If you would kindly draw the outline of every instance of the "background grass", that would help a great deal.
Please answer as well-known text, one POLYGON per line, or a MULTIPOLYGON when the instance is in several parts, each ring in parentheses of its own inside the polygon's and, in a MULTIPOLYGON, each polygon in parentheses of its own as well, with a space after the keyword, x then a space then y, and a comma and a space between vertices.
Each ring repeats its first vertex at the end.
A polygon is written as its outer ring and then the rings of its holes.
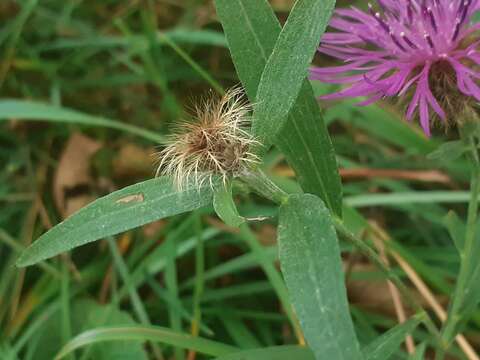
MULTIPOLYGON (((269 219, 251 224, 257 242, 248 234, 224 226, 209 208, 158 222, 111 239, 102 240, 25 270, 13 267, 19 252, 79 204, 153 176, 155 143, 138 134, 89 124, 19 121, 27 116, 17 115, 0 122, 0 340, 0 359, 52 359, 62 346, 80 332, 97 327, 154 325, 216 341, 194 347, 199 351, 220 355, 224 346, 247 349, 299 342, 284 310, 271 264, 275 263, 276 206, 238 188, 236 199, 241 215, 269 219), (87 146, 78 139, 78 133, 90 140, 87 146), (90 157, 85 157, 86 148, 94 149, 90 157), (81 170, 73 168, 81 162, 87 163, 81 170)), ((218 92, 238 82, 212 2, 204 0, 110 1, 3 0, 0 4, 0 97, 38 101, 149 130, 161 138, 185 114, 195 98, 218 92)), ((390 239, 388 243, 428 285, 441 305, 446 308, 459 264, 458 254, 448 234, 444 218, 450 208, 464 218, 469 168, 463 160, 426 157, 445 139, 456 135, 439 130, 431 140, 424 137, 417 127, 401 120, 401 109, 392 103, 360 108, 349 101, 323 105, 343 176, 346 221, 352 226, 357 224, 361 236, 364 225, 356 221, 355 211, 360 211, 390 239)), ((365 345, 397 323, 392 297, 382 273, 346 244, 342 244, 352 314, 359 339, 365 345)), ((186 350, 173 341, 163 345, 143 334, 148 343, 124 342, 98 344, 76 352, 75 359, 157 358, 192 359, 212 358, 186 350)), ((281 154, 274 148, 267 154, 265 169, 283 188, 295 191, 298 186, 281 154)), ((477 310, 463 330, 472 346, 480 348, 480 314, 477 310)), ((292 1, 271 1, 282 21, 287 17, 292 1)), ((414 341, 419 344, 427 337, 421 328, 414 333, 414 341)), ((407 274, 394 262, 391 268, 408 282, 407 274)), ((320 84, 313 84, 318 95, 331 90, 320 84)), ((450 358, 463 358, 462 352, 454 346, 450 358)), ((408 357, 403 349, 394 356, 399 359, 408 357)), ((18 102, 16 112, 27 111, 18 102)), ((328 59, 318 57, 315 62, 326 63, 328 59)), ((338 6, 348 5, 351 1, 339 1, 338 6)))

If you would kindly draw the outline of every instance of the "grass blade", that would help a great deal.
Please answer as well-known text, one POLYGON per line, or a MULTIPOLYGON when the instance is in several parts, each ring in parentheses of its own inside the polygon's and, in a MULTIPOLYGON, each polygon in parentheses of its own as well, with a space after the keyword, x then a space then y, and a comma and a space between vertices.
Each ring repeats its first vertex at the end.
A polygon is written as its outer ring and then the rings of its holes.
POLYGON ((139 136, 156 143, 160 143, 164 141, 164 137, 154 132, 131 125, 102 117, 85 114, 68 108, 60 107, 38 102, 23 100, 7 99, 9 100, 0 100, 0 121, 9 119, 22 120, 39 120, 53 122, 71 123, 92 126, 100 126, 119 130, 139 136))
POLYGON ((422 321, 423 315, 419 315, 414 317, 402 324, 398 325, 376 339, 370 344, 365 347, 362 351, 364 354, 366 360, 382 360, 389 359, 399 348, 405 340, 406 336, 412 332, 420 323, 422 321))
POLYGON ((385 206, 392 207, 400 205, 411 204, 457 203, 465 203, 469 201, 470 192, 462 191, 406 191, 404 192, 383 193, 373 194, 365 194, 349 196, 345 198, 345 203, 350 206, 356 208, 372 206, 385 206))
POLYGON ((255 235, 250 229, 246 223, 240 226, 241 233, 240 231, 241 236, 249 246, 252 252, 265 273, 272 286, 275 290, 278 297, 289 319, 300 342, 303 342, 303 335, 289 299, 288 292, 284 282, 280 274, 274 264, 274 260, 268 254, 268 250, 261 245, 255 235))
POLYGON ((217 358, 216 360, 242 360, 246 359, 251 360, 289 360, 293 359, 300 360, 313 360, 315 359, 312 352, 309 348, 296 346, 279 346, 275 347, 270 347, 262 349, 257 349, 242 351, 217 358))
MULTIPOLYGON (((122 256, 113 237, 108 237, 107 240, 113 259, 115 266, 123 281, 128 290, 131 301, 135 312, 142 325, 146 326, 150 326, 151 324, 148 314, 142 301, 135 288, 132 283, 131 276, 129 269, 124 261, 122 256)), ((161 351, 156 344, 152 344, 152 348, 155 355, 158 359, 164 359, 161 351)))
POLYGON ((213 356, 222 356, 239 350, 235 347, 177 332, 172 331, 166 328, 158 327, 124 326, 126 327, 104 327, 98 328, 84 332, 77 336, 64 346, 54 359, 59 360, 75 350, 84 346, 107 341, 152 341, 188 349, 192 349, 213 356))

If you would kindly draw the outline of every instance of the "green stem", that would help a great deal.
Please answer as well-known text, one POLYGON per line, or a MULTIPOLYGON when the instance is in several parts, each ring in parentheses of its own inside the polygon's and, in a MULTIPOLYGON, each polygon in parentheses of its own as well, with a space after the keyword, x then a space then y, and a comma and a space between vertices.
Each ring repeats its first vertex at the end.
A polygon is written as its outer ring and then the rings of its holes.
POLYGON ((467 225, 465 235, 465 241, 463 249, 460 252, 461 264, 455 290, 449 312, 447 320, 442 330, 442 343, 446 350, 456 334, 457 326, 461 318, 461 311, 465 300, 465 296, 468 285, 471 268, 474 264, 472 261, 476 255, 473 250, 475 245, 476 226, 478 215, 478 198, 480 194, 480 163, 474 136, 467 133, 463 130, 461 133, 462 138, 471 146, 471 155, 472 171, 470 189, 471 194, 468 209, 467 225))
POLYGON ((252 188, 256 192, 260 195, 280 205, 284 203, 288 199, 288 194, 281 189, 275 184, 260 170, 253 171, 246 171, 240 175, 240 179, 252 188))

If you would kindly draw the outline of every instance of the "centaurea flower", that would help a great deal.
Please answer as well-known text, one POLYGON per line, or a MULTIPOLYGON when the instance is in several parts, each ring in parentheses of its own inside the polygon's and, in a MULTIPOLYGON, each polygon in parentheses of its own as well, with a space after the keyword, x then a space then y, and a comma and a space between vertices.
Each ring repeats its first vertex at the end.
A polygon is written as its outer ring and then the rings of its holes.
POLYGON ((480 101, 480 88, 476 82, 480 77, 480 54, 478 48, 480 41, 474 34, 480 26, 471 24, 471 17, 480 7, 480 0, 377 0, 378 7, 369 6, 368 13, 353 7, 349 9, 338 9, 329 25, 337 31, 324 34, 318 51, 341 60, 345 63, 340 66, 321 68, 312 68, 310 78, 328 83, 351 84, 346 89, 321 97, 325 99, 334 99, 362 96, 368 98, 359 105, 366 105, 383 98, 409 95, 409 103, 406 111, 406 118, 410 121, 418 108, 420 123, 426 135, 430 136, 430 108, 446 123, 461 105, 452 100, 450 94, 454 93, 471 102, 475 100, 480 101))

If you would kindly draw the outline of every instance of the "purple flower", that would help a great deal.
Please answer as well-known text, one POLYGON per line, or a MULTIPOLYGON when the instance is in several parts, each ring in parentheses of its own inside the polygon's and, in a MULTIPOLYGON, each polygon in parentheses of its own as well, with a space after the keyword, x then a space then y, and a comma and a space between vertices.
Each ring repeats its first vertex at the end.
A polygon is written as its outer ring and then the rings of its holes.
POLYGON ((386 97, 401 96, 407 93, 412 95, 405 115, 410 121, 418 108, 421 126, 426 134, 430 135, 429 113, 431 108, 445 122, 447 117, 443 104, 447 104, 449 100, 442 99, 443 95, 432 92, 432 76, 434 81, 443 75, 454 79, 453 86, 462 94, 480 101, 480 88, 476 83, 480 75, 475 69, 480 63, 480 54, 477 48, 480 42, 473 34, 480 28, 480 24, 472 25, 470 21, 474 12, 480 8, 480 0, 377 0, 378 10, 369 3, 369 14, 354 7, 347 9, 338 9, 329 26, 338 31, 325 33, 318 51, 341 60, 345 63, 340 66, 321 68, 312 68, 310 78, 328 83, 351 84, 348 88, 321 98, 326 99, 336 99, 348 97, 366 96, 367 100, 359 104, 366 105, 386 97))

